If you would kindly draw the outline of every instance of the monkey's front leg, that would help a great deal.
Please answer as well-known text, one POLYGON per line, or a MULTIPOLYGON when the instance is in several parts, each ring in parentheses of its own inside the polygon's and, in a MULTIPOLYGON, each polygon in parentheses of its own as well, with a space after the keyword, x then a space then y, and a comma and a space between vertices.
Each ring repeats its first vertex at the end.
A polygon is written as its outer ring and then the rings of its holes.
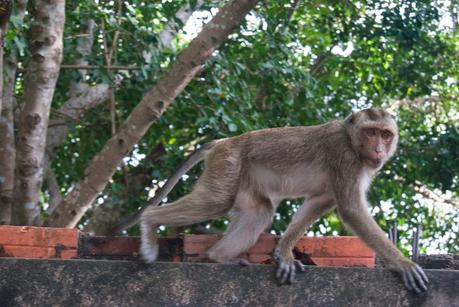
POLYGON ((382 258, 392 264, 392 269, 398 272, 401 276, 406 287, 418 293, 427 290, 428 278, 422 269, 416 264, 407 258, 394 246, 374 220, 370 214, 364 197, 357 187, 354 187, 354 191, 352 188, 337 190, 338 212, 345 225, 351 229, 356 234, 369 246, 375 250, 382 258))
POLYGON ((301 236, 303 236, 306 229, 316 220, 324 214, 334 208, 334 204, 333 197, 327 194, 320 194, 322 195, 315 196, 305 202, 298 210, 295 214, 291 223, 282 237, 277 246, 274 253, 274 257, 277 264, 277 271, 276 276, 281 284, 289 283, 293 282, 297 271, 304 271, 304 265, 299 261, 294 259, 292 251, 294 246, 301 236))

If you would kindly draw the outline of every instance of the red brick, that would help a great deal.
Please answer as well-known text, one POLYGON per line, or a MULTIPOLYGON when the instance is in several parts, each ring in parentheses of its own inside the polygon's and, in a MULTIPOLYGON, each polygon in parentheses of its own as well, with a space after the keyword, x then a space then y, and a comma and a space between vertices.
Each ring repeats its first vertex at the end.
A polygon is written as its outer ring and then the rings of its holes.
MULTIPOLYGON (((299 251, 305 253, 310 254, 312 259, 317 265, 340 266, 346 265, 350 266, 363 265, 370 267, 374 267, 374 252, 356 237, 303 237, 296 246, 299 251)), ((206 251, 214 245, 221 237, 217 235, 187 235, 184 239, 184 251, 187 261, 202 261, 207 260, 206 251)), ((276 244, 276 236, 268 234, 263 234, 252 248, 246 253, 239 256, 246 259, 248 255, 249 261, 256 263, 271 263, 272 253, 276 244)))
POLYGON ((201 261, 207 259, 206 251, 214 245, 221 237, 221 235, 184 235, 184 244, 183 248, 186 261, 201 261))
POLYGON ((351 236, 344 236, 342 237, 304 237, 299 240, 296 245, 299 251, 309 254, 316 257, 374 257, 375 255, 374 251, 370 248, 357 237, 351 236))
MULTIPOLYGON (((188 260, 201 260, 206 259, 206 251, 216 244, 222 236, 220 235, 186 235, 184 238, 184 252, 188 260)), ((269 234, 262 234, 255 245, 245 254, 251 255, 260 254, 267 254, 272 253, 276 243, 276 236, 269 234)), ((245 256, 241 255, 240 257, 242 258, 245 256)))
POLYGON ((272 253, 276 245, 276 236, 271 234, 261 234, 259 238, 255 245, 250 248, 248 252, 250 254, 267 254, 272 253))
POLYGON ((375 268, 375 259, 370 257, 317 257, 311 256, 312 259, 316 265, 321 266, 365 266, 371 268, 375 268))
POLYGON ((29 258, 54 258, 56 254, 55 248, 43 247, 21 246, 15 246, 3 245, 2 248, 1 256, 6 257, 29 258))
POLYGON ((0 226, 0 245, 32 246, 43 247, 53 247, 57 245, 62 245, 68 247, 72 247, 76 248, 78 244, 79 231, 76 229, 54 228, 22 226, 0 226))

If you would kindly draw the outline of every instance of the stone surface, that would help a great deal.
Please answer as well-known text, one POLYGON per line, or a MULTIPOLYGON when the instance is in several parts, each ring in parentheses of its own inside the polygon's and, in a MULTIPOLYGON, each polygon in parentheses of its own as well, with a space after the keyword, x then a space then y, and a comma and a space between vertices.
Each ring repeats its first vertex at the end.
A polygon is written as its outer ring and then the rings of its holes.
POLYGON ((439 255, 420 255, 418 262, 422 267, 430 269, 448 269, 459 270, 459 255, 447 254, 441 254, 439 255))
POLYGON ((233 265, 194 263, 169 263, 159 262, 152 265, 147 265, 133 261, 77 260, 30 260, 6 258, 0 260, 0 306, 194 306, 386 306, 425 306, 446 307, 459 306, 459 272, 446 270, 428 270, 427 274, 431 281, 429 292, 418 295, 405 290, 400 280, 394 273, 381 269, 308 267, 305 273, 298 275, 296 284, 281 286, 277 285, 274 278, 274 267, 269 265, 255 265, 244 267, 233 265))

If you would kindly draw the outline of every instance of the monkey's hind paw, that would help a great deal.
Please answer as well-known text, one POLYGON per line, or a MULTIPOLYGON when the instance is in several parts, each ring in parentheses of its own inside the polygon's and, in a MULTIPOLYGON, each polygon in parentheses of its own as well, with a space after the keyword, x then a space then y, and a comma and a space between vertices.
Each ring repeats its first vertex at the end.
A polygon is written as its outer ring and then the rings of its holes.
POLYGON ((251 264, 248 260, 241 258, 237 258, 233 260, 238 264, 242 266, 250 266, 251 264))
POLYGON ((157 245, 151 246, 148 244, 144 244, 142 243, 140 250, 141 255, 144 262, 148 264, 152 263, 156 261, 158 256, 158 247, 157 245))
POLYGON ((298 260, 291 259, 293 260, 278 259, 278 265, 277 263, 278 269, 277 267, 276 277, 281 285, 286 283, 291 284, 295 281, 296 272, 304 272, 305 270, 305 266, 298 260))

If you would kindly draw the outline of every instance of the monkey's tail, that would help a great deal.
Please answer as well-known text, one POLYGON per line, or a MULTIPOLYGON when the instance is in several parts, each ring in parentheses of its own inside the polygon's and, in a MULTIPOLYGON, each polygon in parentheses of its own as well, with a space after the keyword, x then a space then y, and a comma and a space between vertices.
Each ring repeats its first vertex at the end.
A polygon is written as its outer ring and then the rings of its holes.
POLYGON ((141 214, 147 207, 154 206, 158 206, 161 202, 167 196, 183 175, 187 173, 193 167, 204 159, 208 151, 212 149, 213 147, 224 139, 218 139, 210 142, 204 145, 190 155, 187 160, 185 160, 167 180, 163 187, 158 190, 154 197, 147 202, 146 206, 138 210, 138 211, 122 221, 117 225, 113 229, 112 233, 120 233, 125 230, 131 228, 139 222, 141 214))

